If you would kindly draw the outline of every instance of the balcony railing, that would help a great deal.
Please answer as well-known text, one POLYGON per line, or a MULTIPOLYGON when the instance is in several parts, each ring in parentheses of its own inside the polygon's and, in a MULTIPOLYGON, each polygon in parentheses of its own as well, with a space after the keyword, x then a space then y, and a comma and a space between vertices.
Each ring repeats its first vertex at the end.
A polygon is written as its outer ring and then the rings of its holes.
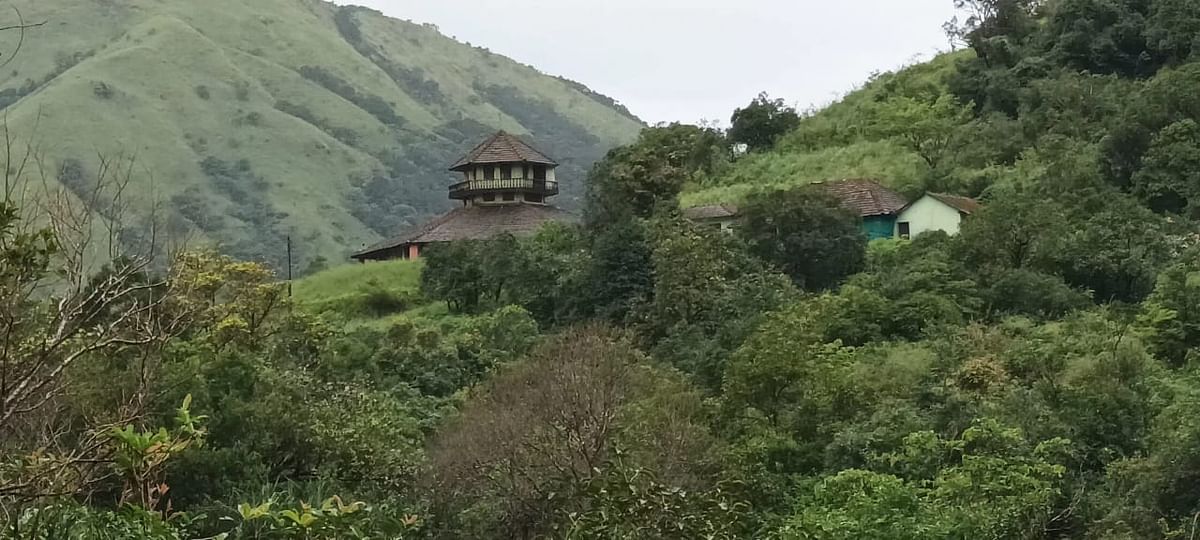
POLYGON ((485 179, 471 180, 452 185, 450 189, 450 199, 464 199, 491 192, 518 191, 549 197, 559 193, 558 183, 554 181, 519 178, 502 178, 498 179, 485 179))

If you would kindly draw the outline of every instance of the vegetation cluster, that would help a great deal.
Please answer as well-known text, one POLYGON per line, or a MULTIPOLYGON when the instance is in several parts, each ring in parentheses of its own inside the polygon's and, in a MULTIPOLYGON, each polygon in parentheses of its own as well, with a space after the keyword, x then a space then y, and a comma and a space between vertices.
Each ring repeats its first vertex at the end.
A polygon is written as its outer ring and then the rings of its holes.
MULTIPOLYGON (((969 48, 875 80, 825 111, 804 115, 764 95, 736 113, 730 131, 683 125, 654 126, 598 163, 590 176, 583 227, 548 227, 535 236, 433 247, 423 260, 329 269, 296 284, 294 300, 265 267, 213 253, 178 253, 159 266, 125 254, 102 270, 80 270, 81 227, 64 212, 46 228, 7 206, 0 217, 0 457, 0 534, 15 538, 408 538, 1145 539, 1193 537, 1200 517, 1200 244, 1195 156, 1199 155, 1200 7, 1185 0, 958 0, 974 16, 946 28, 969 48), (858 218, 806 183, 816 175, 881 176, 905 191, 951 191, 979 197, 985 208, 964 222, 961 234, 866 242, 858 218), (732 233, 682 219, 679 204, 714 199, 740 203, 741 221, 732 233)), ((212 174, 253 179, 259 168, 212 161, 212 174)))

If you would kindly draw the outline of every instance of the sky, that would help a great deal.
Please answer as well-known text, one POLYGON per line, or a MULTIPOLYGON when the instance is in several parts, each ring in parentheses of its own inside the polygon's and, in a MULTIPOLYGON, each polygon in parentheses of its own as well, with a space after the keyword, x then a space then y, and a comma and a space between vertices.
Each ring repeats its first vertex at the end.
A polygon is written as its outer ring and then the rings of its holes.
POLYGON ((336 0, 371 7, 393 17, 437 25, 444 34, 529 64, 544 72, 573 79, 626 105, 631 111, 649 123, 711 121, 726 125, 733 110, 765 91, 802 110, 826 105, 867 80, 873 72, 892 70, 949 48, 941 26, 954 15, 952 0, 396 0, 336 0))

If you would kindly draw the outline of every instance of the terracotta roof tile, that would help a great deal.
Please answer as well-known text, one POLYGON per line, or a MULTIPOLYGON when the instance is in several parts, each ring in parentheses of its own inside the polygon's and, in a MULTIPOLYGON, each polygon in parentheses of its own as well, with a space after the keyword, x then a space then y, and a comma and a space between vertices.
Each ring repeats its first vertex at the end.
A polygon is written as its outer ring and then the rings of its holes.
POLYGON ((471 165, 480 164, 507 163, 534 163, 557 166, 555 161, 515 136, 501 131, 481 143, 452 166, 450 170, 454 171, 463 170, 471 165))
POLYGON ((681 212, 686 219, 693 220, 721 219, 736 217, 739 213, 738 207, 731 204, 719 204, 687 208, 681 212))
POLYGON ((928 193, 928 195, 941 202, 956 209, 960 212, 965 214, 970 215, 980 210, 983 206, 977 200, 967 197, 947 194, 935 193, 928 193))
POLYGON ((832 182, 820 182, 815 184, 843 202, 843 207, 858 212, 861 217, 868 217, 895 214, 909 203, 904 196, 892 190, 885 187, 877 181, 866 179, 846 179, 832 182))
POLYGON ((351 258, 367 258, 372 253, 389 250, 408 244, 421 244, 467 240, 483 240, 507 233, 519 236, 535 234, 544 224, 551 222, 563 222, 572 223, 579 220, 574 215, 554 207, 528 204, 460 207, 395 237, 385 240, 354 254, 351 258))

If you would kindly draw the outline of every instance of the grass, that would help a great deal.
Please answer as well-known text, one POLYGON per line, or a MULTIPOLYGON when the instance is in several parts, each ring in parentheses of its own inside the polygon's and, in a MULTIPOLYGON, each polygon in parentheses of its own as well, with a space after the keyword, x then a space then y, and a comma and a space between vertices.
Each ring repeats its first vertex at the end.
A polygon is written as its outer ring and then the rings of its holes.
POLYGON ((349 329, 364 327, 382 330, 402 321, 440 325, 452 325, 469 320, 470 316, 452 314, 444 302, 431 301, 420 294, 420 275, 424 264, 419 260, 397 260, 367 264, 350 264, 332 268, 296 281, 293 287, 294 299, 298 308, 309 313, 320 315, 329 321, 349 329))
POLYGON ((750 193, 763 190, 784 189, 819 181, 847 178, 883 178, 888 185, 899 188, 915 183, 927 170, 926 166, 916 154, 889 141, 873 141, 856 143, 807 152, 778 151, 748 156, 738 161, 730 172, 706 186, 689 186, 681 197, 681 205, 687 207, 725 202, 739 203, 750 193))
MULTIPOLYGON (((145 205, 187 195, 210 214, 213 224, 205 229, 177 214, 173 226, 199 233, 199 239, 249 251, 271 261, 284 251, 278 240, 289 234, 295 242, 300 265, 320 255, 335 261, 380 237, 350 203, 363 178, 396 170, 402 185, 428 185, 433 195, 415 204, 417 221, 449 204, 441 190, 445 157, 477 142, 446 139, 444 125, 464 119, 478 122, 482 129, 504 129, 527 135, 531 130, 476 90, 478 85, 513 85, 571 125, 585 128, 598 152, 633 139, 642 125, 564 82, 506 58, 454 41, 430 28, 363 11, 354 14, 364 37, 392 61, 434 82, 446 98, 436 103, 418 99, 345 40, 335 24, 336 6, 315 0, 131 0, 119 2, 79 2, 75 0, 14 0, 27 21, 48 21, 47 25, 27 32, 21 52, 0 73, 0 90, 26 87, 33 90, 5 110, 11 132, 39 146, 52 184, 57 164, 73 157, 94 169, 97 154, 137 156, 132 193, 145 205), (250 205, 221 191, 198 165, 211 156, 232 163, 245 158, 265 181, 260 205, 250 205), (390 128, 354 103, 299 75, 303 66, 321 66, 360 92, 381 98, 405 121, 402 129, 390 128), (313 123, 276 109, 281 100, 305 107, 317 120, 313 123), (350 145, 325 132, 331 127, 355 132, 350 145), (111 91, 97 93, 99 83, 111 91)), ((0 34, 0 50, 12 51, 16 33, 0 34)), ((36 173, 27 179, 41 185, 36 173)))
POLYGON ((429 303, 419 293, 420 272, 423 266, 420 261, 397 260, 385 262, 339 266, 307 277, 296 282, 293 288, 294 300, 300 308, 313 313, 360 321, 375 321, 420 308, 425 309, 429 303))
POLYGON ((739 203, 752 193, 768 190, 785 189, 819 181, 853 178, 872 178, 901 191, 912 191, 929 172, 928 166, 915 152, 893 140, 871 137, 875 120, 873 110, 892 96, 899 88, 925 96, 937 96, 946 92, 946 79, 954 71, 956 62, 971 52, 961 51, 940 55, 928 61, 910 66, 892 73, 881 74, 835 103, 806 116, 798 129, 783 137, 772 151, 742 157, 728 169, 715 177, 687 186, 680 198, 682 207, 721 203, 739 203))

